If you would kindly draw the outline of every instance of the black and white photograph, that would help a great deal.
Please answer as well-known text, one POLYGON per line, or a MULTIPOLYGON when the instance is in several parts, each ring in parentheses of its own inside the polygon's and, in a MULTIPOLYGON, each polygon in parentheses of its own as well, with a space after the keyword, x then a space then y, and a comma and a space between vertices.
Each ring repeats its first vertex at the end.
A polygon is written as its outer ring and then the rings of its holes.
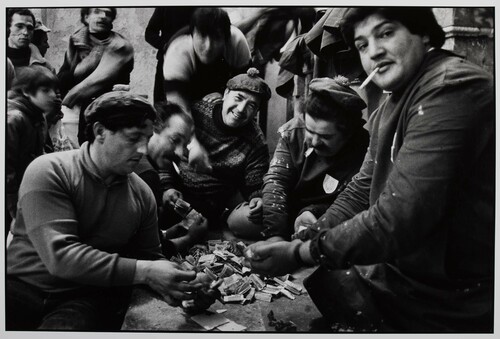
POLYGON ((210 334, 265 336, 314 334, 399 336, 452 335, 471 337, 497 335, 495 268, 496 166, 495 6, 491 3, 444 6, 404 2, 377 7, 372 4, 299 3, 183 4, 126 2, 110 7, 87 7, 98 3, 10 2, 3 5, 5 48, 3 107, 5 112, 2 150, 4 181, 4 240, 1 249, 0 337, 9 338, 115 336, 147 337, 210 334))

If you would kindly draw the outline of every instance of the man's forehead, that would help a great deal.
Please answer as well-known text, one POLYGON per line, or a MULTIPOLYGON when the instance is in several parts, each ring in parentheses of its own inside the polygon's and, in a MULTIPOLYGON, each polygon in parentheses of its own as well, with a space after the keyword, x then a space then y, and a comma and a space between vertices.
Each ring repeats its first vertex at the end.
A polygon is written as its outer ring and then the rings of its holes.
POLYGON ((260 97, 258 94, 243 90, 230 90, 231 93, 232 91, 234 96, 239 95, 244 96, 244 97, 257 103, 259 102, 261 98, 260 97))
POLYGON ((110 8, 93 8, 91 9, 92 13, 94 11, 100 11, 110 13, 112 12, 112 9, 110 8))
POLYGON ((17 13, 15 13, 12 17, 11 22, 12 24, 23 23, 34 27, 33 18, 29 15, 24 15, 17 13))
POLYGON ((358 38, 358 37, 370 34, 370 33, 379 29, 384 25, 394 23, 395 21, 386 18, 378 13, 373 13, 365 18, 354 25, 354 39, 358 38))

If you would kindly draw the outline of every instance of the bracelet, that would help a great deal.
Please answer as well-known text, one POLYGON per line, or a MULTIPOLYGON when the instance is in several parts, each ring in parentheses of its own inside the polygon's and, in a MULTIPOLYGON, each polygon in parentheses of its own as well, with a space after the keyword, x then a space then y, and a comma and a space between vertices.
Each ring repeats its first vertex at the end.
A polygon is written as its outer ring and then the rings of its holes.
POLYGON ((311 266, 311 265, 305 262, 302 258, 300 254, 300 248, 302 244, 303 243, 299 243, 294 249, 294 256, 296 261, 301 267, 304 266, 311 266))

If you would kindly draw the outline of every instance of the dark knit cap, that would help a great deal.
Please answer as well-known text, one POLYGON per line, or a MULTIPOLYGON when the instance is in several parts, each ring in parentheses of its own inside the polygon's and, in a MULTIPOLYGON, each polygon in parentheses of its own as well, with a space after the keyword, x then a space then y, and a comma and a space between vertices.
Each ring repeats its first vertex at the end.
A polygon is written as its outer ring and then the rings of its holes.
POLYGON ((310 95, 313 99, 316 95, 320 101, 324 98, 332 101, 336 104, 347 111, 354 112, 358 112, 367 107, 365 102, 363 100, 354 90, 350 88, 348 79, 342 76, 338 76, 334 78, 314 78, 309 84, 310 95))
POLYGON ((147 119, 154 121, 156 117, 156 111, 149 101, 142 96, 125 91, 114 91, 103 94, 93 101, 86 109, 84 115, 86 124, 98 121, 126 120, 141 122, 147 119))
POLYGON ((261 96, 263 100, 268 100, 271 96, 271 91, 269 87, 262 78, 258 76, 259 72, 257 69, 252 67, 253 68, 249 68, 246 74, 240 74, 230 79, 227 83, 226 87, 231 90, 239 90, 248 91, 257 94, 261 96))

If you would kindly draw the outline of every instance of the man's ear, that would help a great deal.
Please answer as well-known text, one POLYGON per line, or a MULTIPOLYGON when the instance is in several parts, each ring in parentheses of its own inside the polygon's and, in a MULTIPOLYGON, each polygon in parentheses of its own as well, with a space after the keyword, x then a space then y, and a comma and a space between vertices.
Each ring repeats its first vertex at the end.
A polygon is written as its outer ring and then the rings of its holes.
POLYGON ((427 35, 425 35, 422 37, 424 45, 428 47, 430 47, 430 37, 427 35))
POLYGON ((103 124, 99 122, 95 122, 93 125, 93 131, 95 138, 95 140, 102 143, 105 139, 105 133, 106 129, 104 125, 103 124))

